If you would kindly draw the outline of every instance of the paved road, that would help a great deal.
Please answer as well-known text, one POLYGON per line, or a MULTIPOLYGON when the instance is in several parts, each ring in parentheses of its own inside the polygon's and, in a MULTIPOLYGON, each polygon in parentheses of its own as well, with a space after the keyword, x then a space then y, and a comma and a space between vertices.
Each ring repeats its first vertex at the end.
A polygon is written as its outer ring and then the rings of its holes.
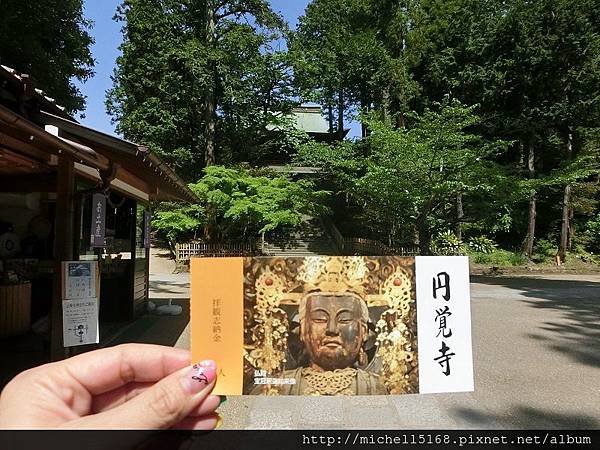
MULTIPOLYGON (((474 277, 472 285, 472 311, 475 379, 476 384, 474 393, 343 398, 259 397, 231 397, 221 408, 225 428, 241 429, 312 428, 578 428, 600 428, 600 276, 566 276, 554 275, 543 278, 490 278, 474 277)), ((189 328, 185 326, 186 317, 145 318, 149 322, 137 328, 149 339, 135 339, 136 329, 122 335, 122 342, 139 340, 159 343, 164 335, 166 345, 189 346, 189 328)), ((184 298, 187 274, 165 276, 154 275, 155 297, 167 298, 179 294, 184 298)), ((186 300, 182 298, 175 301, 185 306, 186 300)))

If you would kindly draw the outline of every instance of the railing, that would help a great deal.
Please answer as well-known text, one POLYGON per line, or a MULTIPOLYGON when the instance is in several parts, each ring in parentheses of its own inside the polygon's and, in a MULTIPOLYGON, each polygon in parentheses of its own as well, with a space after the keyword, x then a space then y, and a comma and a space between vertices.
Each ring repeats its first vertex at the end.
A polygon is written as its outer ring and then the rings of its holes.
POLYGON ((346 246, 346 240, 330 218, 326 217, 321 218, 321 222, 329 235, 333 240, 337 249, 341 254, 345 254, 346 246))
POLYGON ((408 244, 392 248, 379 241, 363 238, 350 238, 344 237, 332 221, 328 218, 323 218, 322 222, 327 231, 335 243, 340 253, 340 254, 351 255, 377 256, 382 255, 389 255, 412 256, 420 254, 418 246, 412 244, 408 244))
POLYGON ((355 255, 375 256, 384 255, 414 256, 419 253, 418 247, 413 245, 409 245, 392 248, 378 241, 362 238, 345 238, 345 242, 344 246, 345 250, 348 254, 355 255))
POLYGON ((254 242, 235 244, 215 244, 203 242, 188 242, 190 243, 176 244, 175 253, 177 263, 184 263, 193 257, 221 257, 244 256, 251 256, 259 253, 254 242))

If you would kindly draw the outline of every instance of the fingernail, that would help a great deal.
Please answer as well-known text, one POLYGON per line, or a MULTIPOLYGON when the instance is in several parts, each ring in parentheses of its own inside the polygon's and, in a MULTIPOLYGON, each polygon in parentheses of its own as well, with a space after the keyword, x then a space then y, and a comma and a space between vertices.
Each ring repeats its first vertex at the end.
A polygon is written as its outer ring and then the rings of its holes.
POLYGON ((197 365, 201 367, 210 367, 214 369, 216 371, 217 364, 216 363, 214 360, 206 360, 199 362, 197 365))
POLYGON ((223 424, 223 420, 221 416, 218 413, 217 415, 217 421, 215 427, 215 429, 219 429, 222 425, 223 424))
POLYGON ((209 360, 194 364, 182 381, 186 389, 192 394, 200 392, 213 381, 216 379, 216 362, 209 360))
POLYGON ((226 402, 227 401, 227 397, 224 395, 220 395, 220 401, 219 406, 226 402))

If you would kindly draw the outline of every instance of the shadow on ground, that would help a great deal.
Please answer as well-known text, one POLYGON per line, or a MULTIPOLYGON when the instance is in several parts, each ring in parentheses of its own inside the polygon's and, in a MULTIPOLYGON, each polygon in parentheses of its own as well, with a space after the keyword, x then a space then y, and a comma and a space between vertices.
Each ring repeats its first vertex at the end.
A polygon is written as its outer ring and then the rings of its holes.
POLYGON ((529 299, 524 300, 530 307, 545 310, 553 310, 561 313, 563 321, 559 322, 550 320, 543 323, 538 330, 531 330, 525 335, 530 338, 546 342, 551 350, 563 353, 576 362, 594 367, 600 367, 600 283, 591 281, 571 280, 558 280, 519 278, 503 278, 473 277, 473 282, 489 285, 500 285, 519 291, 520 295, 529 299))
MULTIPOLYGON (((159 315, 155 313, 147 313, 138 319, 109 341, 105 346, 112 346, 127 343, 143 343, 170 346, 174 346, 188 323, 190 318, 189 299, 172 300, 172 305, 180 305, 182 308, 182 312, 179 316, 159 315)), ((151 299, 158 306, 168 304, 168 299, 151 299)))
POLYGON ((512 429, 516 428, 523 429, 594 429, 599 427, 600 423, 596 418, 582 414, 565 414, 557 413, 553 411, 525 406, 519 406, 510 410, 503 414, 497 414, 487 413, 471 408, 460 407, 452 409, 452 413, 459 418, 467 421, 474 426, 483 428, 491 426, 512 429))
MULTIPOLYGON (((174 281, 156 280, 158 281, 150 280, 150 290, 153 295, 158 294, 160 295, 165 294, 181 294, 183 289, 189 288, 189 281, 174 281)), ((153 297, 152 301, 156 300, 153 297)))

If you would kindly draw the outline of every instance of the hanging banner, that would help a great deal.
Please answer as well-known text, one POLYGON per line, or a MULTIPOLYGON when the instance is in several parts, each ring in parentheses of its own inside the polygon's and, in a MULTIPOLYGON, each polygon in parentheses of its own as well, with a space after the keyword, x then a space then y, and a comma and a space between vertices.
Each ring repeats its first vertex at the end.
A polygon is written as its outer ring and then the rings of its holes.
POLYGON ((144 230, 143 228, 144 237, 143 235, 144 248, 150 248, 150 244, 151 222, 151 212, 145 209, 144 214, 144 230))
POLYGON ((90 245, 94 248, 102 248, 106 246, 105 240, 106 200, 105 195, 101 193, 93 194, 92 201, 92 212, 90 245))
POLYGON ((191 263, 191 346, 193 360, 210 359, 216 360, 219 372, 214 394, 231 395, 388 395, 470 391, 474 389, 473 376, 468 258, 464 257, 332 256, 303 257, 192 258, 191 263))

